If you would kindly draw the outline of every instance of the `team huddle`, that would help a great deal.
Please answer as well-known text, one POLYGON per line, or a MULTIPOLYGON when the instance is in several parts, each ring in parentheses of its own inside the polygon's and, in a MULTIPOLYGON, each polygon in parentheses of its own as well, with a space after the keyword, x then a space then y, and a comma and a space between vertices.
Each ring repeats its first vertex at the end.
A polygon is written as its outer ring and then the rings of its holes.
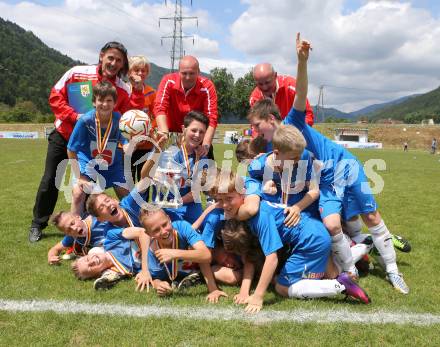
MULTIPOLYGON (((192 56, 182 58, 178 72, 164 77, 157 92, 143 83, 150 70, 144 57, 128 57, 122 44, 111 43, 102 48, 98 67, 75 67, 52 90, 52 106, 57 117, 55 130, 61 153, 54 162, 69 158, 76 178, 72 191, 72 210, 52 213, 56 201, 38 216, 38 199, 43 199, 43 179, 38 193, 30 235, 31 242, 38 241, 50 215, 52 223, 66 236, 48 251, 48 264, 60 263, 63 251, 76 256, 71 268, 78 279, 94 279, 94 289, 108 289, 124 278, 135 278, 137 290, 153 287, 159 296, 171 295, 195 284, 206 284, 207 300, 214 304, 227 295, 220 285, 240 286, 239 292, 233 298, 234 303, 245 305, 246 312, 255 313, 263 307, 265 293, 270 285, 282 297, 304 299, 346 295, 366 304, 372 301, 357 282, 360 273, 368 273, 368 254, 375 253, 391 285, 401 293, 408 294, 410 290, 398 270, 395 247, 407 252, 410 248, 406 240, 390 233, 379 212, 362 165, 355 156, 312 128, 313 116, 307 98, 308 85, 307 66, 311 45, 297 34, 296 47, 298 61, 296 82, 289 102, 287 94, 279 106, 277 100, 283 85, 269 64, 259 64, 254 70, 257 87, 250 100, 252 106, 247 117, 255 134, 237 145, 235 154, 239 164, 235 173, 228 164, 218 168, 213 160, 212 141, 217 123, 216 95, 212 81, 198 75, 198 61, 192 56), (176 192, 164 196, 155 185, 158 167, 170 132, 181 132, 172 160, 183 168, 176 192), (147 136, 153 140, 137 142, 134 154, 129 151, 130 141, 118 130, 121 114, 131 109, 139 109, 152 116, 153 126, 147 136), (84 79, 93 81, 93 110, 83 115, 74 113, 63 98, 66 84, 84 79), (161 205, 154 202, 173 201, 177 195, 181 199, 179 206, 161 205), (123 171, 127 155, 131 156, 131 170, 123 171), (118 75, 128 73, 130 85, 124 84, 118 75), (103 191, 112 186, 117 198, 108 195, 103 191), (362 232, 364 223, 369 233, 362 232), (202 204, 203 195, 208 203, 202 204)), ((45 177, 49 170, 51 143, 50 138, 45 177)))

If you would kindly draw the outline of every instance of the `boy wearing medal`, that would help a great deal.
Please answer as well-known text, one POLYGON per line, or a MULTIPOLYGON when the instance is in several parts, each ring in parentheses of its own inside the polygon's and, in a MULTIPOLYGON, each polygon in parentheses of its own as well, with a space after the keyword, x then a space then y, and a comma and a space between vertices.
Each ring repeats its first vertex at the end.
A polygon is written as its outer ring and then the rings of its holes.
POLYGON ((124 176, 122 151, 118 147, 118 143, 126 144, 129 142, 120 134, 119 125, 120 114, 113 111, 117 97, 117 90, 110 82, 100 82, 93 87, 93 102, 95 109, 82 116, 76 124, 67 146, 69 159, 73 159, 72 164, 72 169, 78 179, 77 183, 73 186, 71 212, 79 215, 83 214, 86 195, 97 191, 102 191, 109 187, 113 187, 118 197, 121 198, 129 193, 124 186, 126 181, 124 176))
POLYGON ((61 252, 67 250, 72 247, 75 255, 80 256, 86 255, 91 248, 96 247, 102 247, 108 230, 111 224, 106 222, 100 222, 94 217, 89 215, 86 219, 81 219, 81 217, 70 212, 62 211, 52 216, 51 220, 55 227, 65 235, 61 242, 59 242, 48 251, 48 262, 50 265, 59 264, 61 259, 59 255, 61 252))
POLYGON ((132 227, 126 228, 113 228, 108 231, 104 243, 104 252, 92 252, 76 260, 72 265, 72 270, 77 278, 82 280, 98 278, 94 283, 94 289, 107 289, 113 286, 117 281, 123 277, 130 277, 136 275, 136 279, 137 285, 136 289, 142 291, 146 285, 148 292, 150 280, 145 282, 140 282, 139 275, 142 273, 143 267, 149 265, 144 260, 148 257, 142 256, 148 248, 150 240, 142 228, 132 227))
POLYGON ((141 223, 147 234, 151 238, 150 249, 148 253, 148 264, 150 272, 153 278, 153 286, 156 290, 159 296, 163 296, 170 295, 176 287, 176 281, 187 274, 179 271, 179 266, 182 262, 182 260, 197 263, 209 263, 211 260, 211 254, 200 236, 191 226, 187 221, 177 221, 171 222, 170 218, 162 209, 150 210, 142 209, 139 218, 141 223))
MULTIPOLYGON (((184 118, 182 129, 182 137, 180 149, 174 156, 174 160, 184 166, 183 176, 179 193, 183 201, 183 205, 176 209, 172 209, 173 214, 177 217, 190 223, 194 223, 203 212, 201 202, 195 202, 191 189, 192 185, 193 174, 202 168, 197 168, 198 161, 207 157, 199 155, 203 152, 202 145, 209 123, 209 118, 201 112, 195 111, 190 111, 184 118)), ((168 198, 171 199, 174 197, 170 194, 168 198)))
MULTIPOLYGON (((365 303, 370 303, 369 299, 365 292, 346 274, 342 274, 333 280, 323 280, 330 254, 331 240, 322 222, 302 212, 298 225, 287 227, 284 223, 284 206, 271 202, 261 201, 258 213, 247 222, 252 234, 257 237, 265 257, 260 278, 253 294, 249 295, 251 277, 242 282, 242 287, 236 301, 238 303, 247 304, 245 311, 251 313, 255 313, 261 310, 265 293, 274 276, 279 260, 277 252, 285 246, 290 248, 289 258, 282 267, 279 275, 276 280, 275 291, 284 297, 307 298, 328 297, 343 293, 358 299, 365 303)), ((237 187, 243 187, 242 178, 231 173, 230 177, 218 177, 216 183, 211 191, 216 197, 217 201, 224 211, 226 219, 235 219, 241 206, 244 204, 245 190, 237 190, 237 187)))

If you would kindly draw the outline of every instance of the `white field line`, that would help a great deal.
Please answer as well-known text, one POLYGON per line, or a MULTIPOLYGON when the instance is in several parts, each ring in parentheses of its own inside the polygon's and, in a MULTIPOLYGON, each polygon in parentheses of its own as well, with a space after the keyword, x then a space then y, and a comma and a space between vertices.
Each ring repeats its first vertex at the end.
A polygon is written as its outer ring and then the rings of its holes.
POLYGON ((30 301, 20 300, 6 300, 0 299, 0 310, 11 312, 54 312, 60 314, 73 314, 78 313, 95 315, 127 316, 140 318, 151 317, 169 317, 183 319, 193 319, 222 321, 244 321, 257 324, 265 324, 286 321, 298 323, 334 323, 338 322, 351 323, 384 324, 384 323, 407 324, 425 326, 440 324, 440 315, 425 313, 398 312, 378 311, 366 313, 359 313, 348 310, 326 310, 316 311, 300 310, 284 311, 264 310, 256 315, 246 314, 242 308, 232 307, 228 309, 224 308, 204 308, 149 305, 140 306, 116 304, 95 304, 71 301, 54 301, 34 300, 30 301))

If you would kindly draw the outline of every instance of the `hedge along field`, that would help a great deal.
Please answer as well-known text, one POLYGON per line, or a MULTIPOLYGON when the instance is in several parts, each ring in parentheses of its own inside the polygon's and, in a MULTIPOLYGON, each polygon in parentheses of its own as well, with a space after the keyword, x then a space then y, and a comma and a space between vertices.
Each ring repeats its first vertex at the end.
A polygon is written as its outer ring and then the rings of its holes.
MULTIPOLYGON (((356 345, 440 345, 439 325, 423 326, 388 324, 343 323, 336 318, 343 312, 371 314, 383 311, 401 314, 420 313, 440 314, 440 293, 437 289, 436 271, 439 267, 438 251, 440 244, 438 209, 440 166, 439 156, 430 155, 424 151, 358 150, 354 152, 363 161, 370 159, 384 159, 387 169, 379 172, 385 183, 383 191, 376 196, 381 213, 391 232, 404 236, 411 241, 413 249, 409 254, 397 253, 399 267, 412 291, 408 296, 401 295, 385 280, 383 271, 377 266, 369 276, 360 279, 360 284, 366 289, 373 301, 368 307, 343 298, 303 301, 282 299, 270 291, 266 297, 264 311, 297 312, 301 310, 308 312, 335 312, 335 323, 303 323, 284 322, 255 324, 247 321, 211 320, 207 321, 191 318, 147 317, 143 318, 73 314, 58 314, 51 312, 19 313, 0 311, 0 341, 2 345, 34 344, 47 345, 71 344, 78 345, 203 345, 210 343, 216 345, 338 345, 350 343, 356 345)), ((134 280, 123 281, 110 291, 94 292, 91 281, 77 281, 73 276, 66 261, 59 266, 48 266, 47 261, 47 250, 61 239, 61 234, 52 227, 45 229, 45 238, 37 244, 29 244, 27 237, 37 187, 42 173, 47 143, 43 140, 2 140, 0 146, 2 187, 1 191, 0 228, 2 234, 0 252, 0 300, 50 300, 61 301, 72 300, 83 303, 133 305, 149 305, 179 309, 190 308, 195 311, 200 308, 223 309, 234 308, 231 298, 239 288, 223 286, 230 298, 214 306, 205 303, 206 288, 200 285, 172 298, 160 299, 153 293, 136 293, 134 280)), ((215 145, 215 155, 218 162, 222 160, 224 151, 235 149, 230 145, 215 145)), ((69 208, 61 192, 56 211, 69 208)))

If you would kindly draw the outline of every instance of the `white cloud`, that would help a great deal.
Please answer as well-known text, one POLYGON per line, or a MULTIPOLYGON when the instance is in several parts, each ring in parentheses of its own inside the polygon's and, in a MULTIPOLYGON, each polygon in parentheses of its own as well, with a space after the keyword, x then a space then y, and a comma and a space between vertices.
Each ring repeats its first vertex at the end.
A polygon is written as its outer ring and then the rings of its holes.
MULTIPOLYGON (((30 30, 49 46, 73 58, 89 63, 97 63, 99 50, 106 42, 114 40, 122 42, 128 49, 129 54, 143 54, 151 61, 161 66, 168 67, 170 63, 171 40, 164 39, 161 46, 161 36, 167 36, 173 33, 172 21, 161 21, 161 27, 158 26, 159 17, 172 17, 174 13, 174 7, 169 5, 143 3, 135 6, 132 1, 98 0, 68 0, 58 6, 43 6, 27 2, 23 2, 13 5, 0 2, 0 12, 2 17, 16 23, 26 29, 30 30)), ((184 40, 184 48, 187 54, 196 54, 202 62, 203 59, 217 57, 219 50, 218 42, 197 34, 194 47, 191 40, 184 40)), ((195 26, 196 22, 185 22, 184 29, 184 35, 200 32, 209 32, 210 22, 214 22, 206 12, 202 11, 190 12, 189 8, 183 8, 184 16, 199 16, 199 29, 195 26)))
POLYGON ((318 101, 318 86, 322 84, 330 86, 325 87, 325 105, 349 111, 374 103, 388 101, 405 95, 427 91, 438 87, 440 81, 437 73, 440 69, 440 46, 436 43, 440 42, 440 21, 432 16, 427 10, 412 7, 410 3, 383 1, 366 2, 359 9, 347 13, 342 0, 327 2, 316 0, 289 1, 285 0, 274 0, 269 3, 257 0, 246 0, 249 7, 231 27, 232 44, 257 61, 271 61, 280 73, 296 74, 296 61, 294 47, 295 32, 301 31, 303 36, 311 40, 314 47, 310 60, 309 74, 311 83, 310 100, 314 105, 318 101), (357 89, 340 89, 332 86, 352 87, 357 89))
MULTIPOLYGON (((349 111, 374 103, 388 101, 405 95, 429 91, 439 86, 440 56, 440 20, 434 17, 426 10, 414 7, 409 3, 393 1, 365 1, 361 7, 355 10, 344 8, 345 0, 322 1, 318 0, 241 0, 248 7, 230 27, 228 33, 224 23, 216 21, 216 13, 184 7, 183 16, 198 16, 198 29, 194 20, 184 22, 184 34, 195 36, 195 43, 190 39, 184 42, 185 52, 198 57, 203 71, 208 71, 215 67, 226 67, 237 78, 249 71, 251 65, 263 61, 272 62, 279 73, 296 74, 296 61, 294 47, 295 33, 300 30, 304 37, 311 40, 314 48, 311 56, 309 69, 310 83, 309 99, 313 104, 317 103, 319 86, 325 84, 325 105, 349 111), (213 37, 222 32, 237 51, 241 61, 222 57, 231 56, 213 37), (335 87, 349 87, 358 89, 343 89, 335 87)), ((145 54, 152 62, 168 68, 171 40, 164 40, 161 46, 161 37, 172 34, 171 21, 162 21, 159 29, 158 22, 159 17, 172 17, 174 13, 172 2, 168 0, 168 8, 159 2, 153 4, 145 2, 134 5, 132 0, 67 0, 56 6, 42 6, 27 2, 15 4, 0 3, 1 17, 13 21, 27 30, 31 30, 48 45, 73 58, 89 63, 96 63, 99 50, 106 41, 115 40, 123 42, 130 54, 145 54)))

